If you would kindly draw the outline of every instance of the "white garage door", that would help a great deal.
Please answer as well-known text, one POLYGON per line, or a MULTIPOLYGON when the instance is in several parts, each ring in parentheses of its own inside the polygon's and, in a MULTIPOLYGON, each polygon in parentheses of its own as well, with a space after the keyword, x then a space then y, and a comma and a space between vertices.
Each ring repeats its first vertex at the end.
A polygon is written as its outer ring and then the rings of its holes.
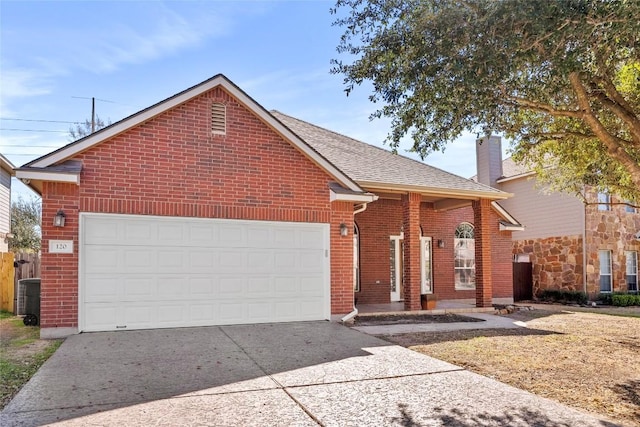
POLYGON ((81 214, 80 280, 80 329, 84 331, 102 331, 194 326, 329 319, 330 314, 329 243, 329 224, 203 219, 123 215, 81 214))

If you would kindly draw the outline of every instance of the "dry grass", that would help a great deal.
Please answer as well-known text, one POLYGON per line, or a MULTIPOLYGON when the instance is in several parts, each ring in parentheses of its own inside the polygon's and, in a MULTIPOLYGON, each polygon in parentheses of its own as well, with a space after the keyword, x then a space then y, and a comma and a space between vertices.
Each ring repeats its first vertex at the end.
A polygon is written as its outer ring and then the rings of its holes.
POLYGON ((61 340, 40 340, 39 335, 39 327, 24 326, 22 319, 5 312, 0 312, 0 409, 4 408, 14 396, 48 358, 53 354, 60 344, 61 340))
POLYGON ((640 318, 612 316, 579 312, 557 312, 542 310, 534 310, 529 312, 520 312, 510 316, 527 322, 528 327, 514 330, 481 330, 440 333, 415 333, 381 337, 420 352, 457 365, 508 384, 586 411, 606 416, 617 422, 627 425, 640 425, 640 318))

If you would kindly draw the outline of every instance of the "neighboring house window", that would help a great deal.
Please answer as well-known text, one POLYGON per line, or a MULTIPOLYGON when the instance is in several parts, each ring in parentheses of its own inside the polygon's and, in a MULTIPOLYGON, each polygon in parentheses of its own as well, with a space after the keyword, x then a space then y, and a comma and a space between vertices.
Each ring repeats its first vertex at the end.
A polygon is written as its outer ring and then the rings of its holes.
POLYGON ((221 103, 213 103, 211 106, 211 128, 212 134, 221 135, 226 135, 226 106, 221 103))
POLYGON ((607 193, 601 192, 599 193, 598 194, 598 210, 603 211, 607 211, 611 210, 611 204, 610 206, 611 199, 609 194, 607 193))
POLYGON ((600 276, 600 292, 612 292, 612 275, 611 250, 599 250, 600 276))
POLYGON ((626 201, 627 205, 625 207, 625 212, 630 213, 634 213, 636 212, 636 208, 632 205, 635 204, 630 201, 626 201))
POLYGON ((628 291, 638 293, 638 257, 636 251, 625 251, 626 261, 626 277, 627 289, 628 291))
POLYGON ((468 223, 462 223, 455 229, 454 248, 454 266, 455 288, 460 290, 475 289, 475 250, 474 227, 468 223))

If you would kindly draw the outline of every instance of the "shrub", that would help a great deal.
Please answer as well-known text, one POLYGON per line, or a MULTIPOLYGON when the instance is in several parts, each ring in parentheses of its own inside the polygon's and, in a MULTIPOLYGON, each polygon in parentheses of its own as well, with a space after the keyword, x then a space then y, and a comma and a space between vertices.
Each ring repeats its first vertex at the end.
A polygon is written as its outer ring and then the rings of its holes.
POLYGON ((540 299, 547 301, 566 303, 586 304, 588 300, 586 293, 579 291, 572 291, 553 289, 544 289, 540 294, 540 299))
POLYGON ((612 305, 612 294, 610 293, 601 293, 600 295, 599 293, 596 299, 598 301, 605 305, 612 305))
POLYGON ((613 294, 611 297, 612 305, 617 306, 640 306, 640 295, 626 294, 613 294))

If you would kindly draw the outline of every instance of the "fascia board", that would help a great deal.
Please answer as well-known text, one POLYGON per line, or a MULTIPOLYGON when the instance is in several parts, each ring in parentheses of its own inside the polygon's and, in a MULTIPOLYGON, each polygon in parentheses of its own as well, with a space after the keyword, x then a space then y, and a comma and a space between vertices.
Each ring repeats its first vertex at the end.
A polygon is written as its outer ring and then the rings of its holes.
POLYGON ((460 198, 474 200, 482 198, 496 200, 503 200, 514 196, 513 194, 497 190, 493 192, 476 191, 472 190, 448 189, 437 188, 421 186, 398 184, 392 184, 368 181, 356 181, 360 186, 371 191, 377 190, 395 192, 411 192, 429 195, 446 196, 450 198, 460 198))
POLYGON ((78 185, 80 184, 80 174, 72 173, 66 173, 46 171, 24 170, 16 170, 16 178, 23 180, 33 180, 46 181, 57 182, 72 183, 78 185))

